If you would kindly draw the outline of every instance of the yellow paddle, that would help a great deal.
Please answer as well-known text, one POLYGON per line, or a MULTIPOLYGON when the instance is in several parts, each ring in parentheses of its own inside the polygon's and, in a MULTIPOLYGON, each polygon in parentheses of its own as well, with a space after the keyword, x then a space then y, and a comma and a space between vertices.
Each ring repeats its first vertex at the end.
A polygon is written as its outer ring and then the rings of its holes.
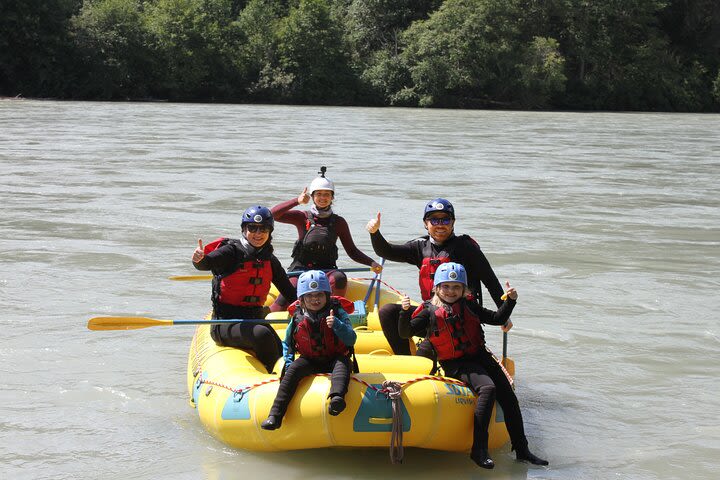
POLYGON ((250 322, 253 323, 265 323, 269 324, 276 323, 287 323, 288 319, 224 319, 202 320, 172 320, 156 319, 144 317, 95 317, 88 320, 87 328, 91 330, 124 330, 139 329, 157 326, 188 325, 217 324, 250 322))
POLYGON ((168 277, 169 280, 180 281, 195 281, 206 280, 210 280, 214 277, 208 274, 206 275, 180 275, 172 276, 168 277))
MULTIPOLYGON (((204 274, 202 275, 180 275, 172 276, 168 277, 169 280, 180 281, 193 281, 208 280, 212 280, 213 276, 209 274, 204 274)), ((361 268, 347 268, 329 269, 324 271, 337 270, 344 272, 364 272, 369 270, 369 267, 365 267, 361 268)), ((298 276, 305 271, 292 271, 287 273, 288 277, 298 276)))

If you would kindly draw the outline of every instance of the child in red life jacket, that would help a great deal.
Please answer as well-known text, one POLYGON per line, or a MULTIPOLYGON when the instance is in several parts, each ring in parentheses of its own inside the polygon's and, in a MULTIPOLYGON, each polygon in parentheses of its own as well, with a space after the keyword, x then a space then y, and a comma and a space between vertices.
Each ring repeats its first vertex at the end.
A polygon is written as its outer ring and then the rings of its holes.
POLYGON ((344 399, 352 372, 350 350, 355 343, 357 337, 346 311, 352 312, 352 303, 341 297, 330 297, 330 284, 324 272, 317 270, 310 270, 299 276, 297 287, 298 301, 288 309, 293 316, 288 325, 283 343, 283 352, 285 359, 285 373, 280 383, 276 397, 266 420, 262 422, 261 428, 271 431, 280 427, 285 413, 301 379, 307 376, 320 373, 332 373, 328 409, 330 415, 336 416, 345 409, 346 404, 344 399), (294 359, 296 352, 301 355, 294 359))
POLYGON ((426 337, 432 345, 446 376, 463 381, 478 395, 474 417, 473 440, 470 457, 481 467, 491 469, 495 464, 488 454, 488 428, 493 406, 496 400, 503 409, 506 424, 517 459, 539 465, 548 465, 547 461, 537 457, 529 451, 518 401, 510 382, 490 351, 486 348, 484 334, 481 324, 504 325, 508 320, 516 302, 517 292, 506 283, 508 297, 496 312, 481 307, 476 303, 467 299, 467 275, 463 266, 452 261, 439 266, 434 275, 434 296, 416 309, 411 318, 409 299, 404 299, 399 324, 399 333, 402 338, 409 338, 414 335, 426 337))

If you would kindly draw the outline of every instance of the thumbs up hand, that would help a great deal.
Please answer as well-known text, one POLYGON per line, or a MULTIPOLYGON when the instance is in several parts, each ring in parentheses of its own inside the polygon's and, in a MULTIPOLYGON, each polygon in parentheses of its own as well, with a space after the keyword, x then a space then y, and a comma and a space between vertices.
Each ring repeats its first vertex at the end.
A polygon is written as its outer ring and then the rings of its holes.
POLYGON ((194 251, 193 255, 192 256, 192 261, 193 263, 197 263, 201 261, 205 256, 204 251, 203 244, 201 239, 198 239, 198 246, 194 251))
POLYGON ((377 217, 372 219, 367 223, 366 228, 367 231, 372 234, 378 231, 380 227, 381 223, 381 213, 377 211, 377 217))
POLYGON ((328 327, 332 329, 333 325, 335 320, 334 313, 333 309, 331 309, 328 316, 326 318, 326 322, 328 327))
POLYGON ((308 193, 308 189, 306 186, 303 191, 298 197, 298 204, 301 205, 309 203, 310 199, 310 195, 308 193))
POLYGON ((515 288, 510 286, 509 281, 506 281, 506 288, 505 295, 511 299, 513 300, 517 300, 518 296, 517 292, 515 288))

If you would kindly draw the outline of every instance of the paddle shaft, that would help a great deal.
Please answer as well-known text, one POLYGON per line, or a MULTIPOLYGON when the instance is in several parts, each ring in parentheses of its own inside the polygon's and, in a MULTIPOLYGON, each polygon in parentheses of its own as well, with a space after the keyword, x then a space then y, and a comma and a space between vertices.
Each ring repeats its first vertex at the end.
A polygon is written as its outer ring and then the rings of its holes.
MULTIPOLYGON (((375 304, 375 312, 379 312, 380 289, 383 271, 381 271, 378 276, 377 281, 376 287, 375 304)), ((384 266, 385 261, 384 257, 381 261, 381 266, 384 266)))
POLYGON ((220 324, 248 323, 261 324, 287 323, 288 319, 209 319, 168 320, 143 317, 95 317, 88 321, 87 328, 91 330, 124 330, 141 329, 156 326, 189 325, 220 324))
MULTIPOLYGON (((183 275, 171 276, 167 279, 178 281, 186 281, 207 280, 211 280, 213 276, 209 274, 202 275, 183 275)), ((326 272, 333 270, 344 272, 363 272, 368 270, 368 268, 362 268, 356 267, 354 268, 348 268, 328 269, 322 270, 326 272)), ((299 276, 306 271, 292 271, 287 273, 288 277, 292 277, 299 276)))
MULTIPOLYGON (((366 294, 364 298, 363 303, 366 304, 371 294, 376 281, 379 279, 380 273, 376 273, 371 282, 369 286, 366 294)), ((381 267, 384 266, 385 261, 384 257, 382 260, 381 258, 381 267)))

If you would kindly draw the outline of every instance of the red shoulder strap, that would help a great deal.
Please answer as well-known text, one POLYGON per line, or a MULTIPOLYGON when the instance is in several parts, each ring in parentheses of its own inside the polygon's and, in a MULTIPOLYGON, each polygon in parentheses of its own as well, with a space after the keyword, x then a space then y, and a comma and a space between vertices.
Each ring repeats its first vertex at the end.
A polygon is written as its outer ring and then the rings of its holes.
POLYGON ((221 237, 206 245, 205 245, 203 250, 204 254, 206 254, 210 252, 215 250, 226 243, 227 243, 228 238, 226 237, 221 237))
POLYGON ((337 301, 346 312, 346 313, 350 314, 354 313, 355 310, 354 303, 347 299, 341 296, 331 296, 331 299, 337 301))
POLYGON ((300 303, 300 300, 298 299, 288 306, 287 310, 288 312, 291 316, 294 315, 294 314, 300 303))

